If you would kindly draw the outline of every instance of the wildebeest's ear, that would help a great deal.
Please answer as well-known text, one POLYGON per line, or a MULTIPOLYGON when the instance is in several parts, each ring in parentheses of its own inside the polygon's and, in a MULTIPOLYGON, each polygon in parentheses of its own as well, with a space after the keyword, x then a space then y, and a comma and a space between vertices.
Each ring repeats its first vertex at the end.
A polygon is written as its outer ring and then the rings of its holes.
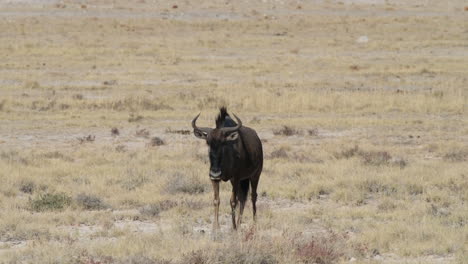
POLYGON ((239 135, 237 131, 235 132, 230 133, 227 137, 226 135, 226 141, 235 141, 238 137, 239 135))
POLYGON ((200 130, 196 130, 195 128, 194 133, 194 135, 199 138, 201 139, 205 139, 206 141, 208 134, 208 132, 206 131, 200 130))

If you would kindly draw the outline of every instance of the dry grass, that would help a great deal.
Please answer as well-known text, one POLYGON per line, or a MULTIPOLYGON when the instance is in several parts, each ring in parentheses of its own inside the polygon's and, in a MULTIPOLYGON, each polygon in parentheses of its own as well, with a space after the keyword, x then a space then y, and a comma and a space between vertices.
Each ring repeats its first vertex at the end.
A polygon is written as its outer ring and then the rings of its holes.
POLYGON ((173 3, 145 1, 130 4, 124 1, 78 3, 68 0, 60 2, 1 3, 0 84, 0 263, 181 263, 465 263, 467 256, 468 151, 466 27, 466 6, 462 1, 376 1, 372 6, 360 1, 257 1, 190 1, 173 3), (201 111, 200 126, 213 126, 217 108, 222 105, 236 113, 246 125, 254 127, 264 142, 265 162, 259 189, 257 225, 252 224, 250 204, 246 208, 243 227, 237 232, 230 232, 229 182, 221 185, 221 232, 212 235, 212 199, 206 144, 191 135, 190 120, 201 111))

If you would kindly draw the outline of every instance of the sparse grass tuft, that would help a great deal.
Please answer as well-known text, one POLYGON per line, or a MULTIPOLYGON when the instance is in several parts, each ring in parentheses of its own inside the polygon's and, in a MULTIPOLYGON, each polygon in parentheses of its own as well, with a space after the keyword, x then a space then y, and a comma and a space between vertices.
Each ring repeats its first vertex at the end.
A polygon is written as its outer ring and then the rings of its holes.
POLYGON ((278 149, 273 151, 270 156, 270 158, 275 159, 287 159, 289 156, 285 148, 282 147, 278 149))
POLYGON ((135 134, 135 136, 139 137, 148 138, 150 136, 150 132, 145 128, 141 128, 143 129, 138 129, 135 134))
POLYGON ((165 143, 161 138, 157 137, 153 137, 153 139, 152 137, 149 143, 149 146, 153 147, 158 146, 164 145, 165 143))
POLYGON ((199 179, 192 176, 183 175, 180 173, 175 173, 174 175, 167 179, 167 181, 165 189, 168 193, 173 194, 177 193, 198 194, 206 192, 206 187, 204 183, 202 183, 199 179))
POLYGON ((393 194, 391 193, 396 193, 398 189, 397 187, 386 183, 384 183, 376 179, 365 179, 364 181, 358 184, 359 189, 366 192, 371 193, 382 193, 388 195, 393 194))
POLYGON ((444 160, 454 162, 460 162, 467 161, 468 159, 468 151, 464 150, 456 150, 448 153, 443 156, 444 160))
POLYGON ((371 151, 367 152, 360 152, 360 156, 363 158, 364 164, 369 165, 377 166, 388 165, 391 159, 392 158, 388 152, 384 151, 371 151))
POLYGON ((18 151, 12 150, 10 151, 2 151, 0 154, 0 159, 10 163, 16 163, 24 165, 29 165, 30 163, 30 161, 26 158, 20 155, 18 151))
POLYGON ((75 100, 83 100, 84 98, 85 97, 81 94, 75 94, 71 97, 75 100))
POLYGON ((73 162, 74 160, 74 159, 58 151, 54 151, 50 152, 47 152, 40 155, 38 156, 41 157, 49 159, 58 159, 69 162, 73 162))
POLYGON ((93 135, 87 135, 89 136, 85 136, 77 138, 80 144, 86 143, 89 142, 94 142, 95 140, 95 136, 93 135))
POLYGON ((24 193, 31 194, 35 191, 36 187, 36 185, 33 181, 27 180, 23 181, 20 184, 19 190, 24 193))
POLYGON ((318 136, 319 134, 318 129, 314 128, 312 129, 308 129, 307 132, 309 136, 318 136))
POLYGON ((193 251, 183 255, 182 259, 176 264, 206 264, 210 263, 209 260, 209 258, 204 251, 200 250, 196 251, 193 251))
POLYGON ((237 244, 232 244, 225 247, 214 252, 212 257, 210 255, 210 261, 204 263, 215 263, 238 264, 275 264, 279 263, 277 259, 274 254, 274 251, 271 244, 266 241, 259 241, 255 241, 247 242, 247 246, 240 246, 237 244))
POLYGON ((398 166, 401 168, 405 168, 407 165, 407 161, 402 158, 394 158, 386 151, 367 151, 360 149, 356 144, 354 147, 347 149, 343 150, 340 152, 334 154, 335 158, 340 159, 344 158, 347 159, 354 157, 359 157, 365 165, 377 166, 392 165, 398 166))
POLYGON ((70 205, 72 200, 71 197, 64 193, 60 193, 56 194, 52 193, 45 193, 47 194, 42 194, 37 197, 34 199, 30 200, 30 208, 34 211, 40 212, 43 211, 47 211, 62 210, 69 206, 70 205))
POLYGON ((128 122, 139 122, 139 121, 143 120, 143 116, 139 115, 135 115, 134 113, 131 113, 128 119, 128 122))
POLYGON ((273 130, 273 134, 275 135, 282 136, 289 136, 298 135, 302 135, 302 132, 299 130, 285 125, 285 126, 281 127, 283 128, 273 130))
POLYGON ((132 168, 130 168, 126 170, 126 175, 125 179, 121 182, 121 187, 127 191, 131 191, 141 187, 145 184, 149 182, 150 182, 151 178, 146 173, 138 171, 139 170, 132 168))
POLYGON ((334 233, 330 234, 330 235, 322 237, 313 237, 310 239, 300 243, 296 246, 297 248, 296 253, 298 257, 302 263, 312 264, 314 263, 321 264, 336 263, 339 259, 345 255, 345 239, 344 237, 334 233))
POLYGON ((348 159, 355 156, 359 154, 360 150, 358 146, 359 145, 355 145, 354 147, 343 150, 341 152, 337 153, 336 152, 334 156, 338 159, 339 159, 343 158, 348 159))
POLYGON ((170 209, 176 206, 177 206, 177 202, 169 200, 164 200, 160 202, 147 205, 146 205, 139 209, 141 215, 152 217, 157 217, 162 212, 170 209))
POLYGON ((116 136, 120 135, 120 132, 118 128, 115 127, 111 129, 111 134, 112 136, 116 136))
POLYGON ((191 131, 190 130, 180 129, 180 130, 168 128, 164 131, 167 133, 173 134, 190 135, 191 133, 191 131))
POLYGON ((83 193, 79 193, 74 199, 77 205, 86 210, 100 210, 108 208, 109 206, 103 202, 100 198, 96 196, 83 193))
POLYGON ((168 260, 160 259, 156 259, 148 257, 144 255, 132 255, 134 256, 127 257, 119 261, 115 262, 117 264, 171 264, 172 262, 168 260))

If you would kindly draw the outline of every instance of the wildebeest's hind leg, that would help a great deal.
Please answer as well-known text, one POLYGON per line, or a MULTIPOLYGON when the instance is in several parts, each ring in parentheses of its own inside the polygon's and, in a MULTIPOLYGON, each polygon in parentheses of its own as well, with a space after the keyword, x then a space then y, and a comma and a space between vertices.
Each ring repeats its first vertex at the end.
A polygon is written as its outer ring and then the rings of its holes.
POLYGON ((252 208, 253 210, 253 220, 256 221, 256 209, 257 193, 257 188, 259 180, 258 176, 257 178, 250 181, 252 190, 251 191, 252 208))
POLYGON ((244 180, 243 179, 240 183, 238 194, 238 198, 240 203, 239 215, 237 221, 237 226, 239 226, 241 225, 242 217, 245 205, 247 198, 249 188, 250 180, 248 179, 244 180))

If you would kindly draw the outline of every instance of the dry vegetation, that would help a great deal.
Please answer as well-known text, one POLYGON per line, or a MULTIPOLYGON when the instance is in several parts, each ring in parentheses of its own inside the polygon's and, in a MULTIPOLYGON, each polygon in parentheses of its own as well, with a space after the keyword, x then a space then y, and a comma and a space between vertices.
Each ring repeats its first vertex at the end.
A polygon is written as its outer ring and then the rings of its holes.
POLYGON ((261 263, 465 263, 468 258, 468 122, 467 118, 468 56, 467 8, 465 1, 348 1, 159 1, 141 0, 128 5, 127 1, 24 1, 0 2, 0 168, 0 263, 72 263, 83 264, 126 263, 144 264, 261 263), (212 125, 217 106, 224 105, 241 117, 245 124, 256 128, 264 142, 265 166, 259 187, 258 222, 253 226, 249 204, 239 233, 230 232, 229 184, 222 184, 221 230, 217 237, 212 234, 212 197, 205 143, 190 135, 190 118, 202 111, 200 126, 212 125))

